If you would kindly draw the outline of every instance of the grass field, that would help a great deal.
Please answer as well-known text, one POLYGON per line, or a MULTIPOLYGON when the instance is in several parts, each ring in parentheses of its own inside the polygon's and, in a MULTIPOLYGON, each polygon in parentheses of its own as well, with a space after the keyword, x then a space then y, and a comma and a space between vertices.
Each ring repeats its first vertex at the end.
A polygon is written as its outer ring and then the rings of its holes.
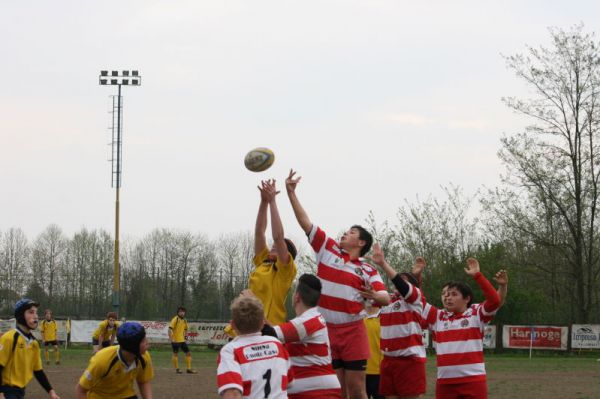
MULTIPOLYGON (((530 361, 526 354, 496 355, 486 355, 490 399, 519 399, 533 397, 544 399, 556 398, 571 399, 600 399, 600 363, 597 359, 600 354, 579 356, 560 356, 534 353, 534 358, 530 361)), ((193 348, 193 364, 199 373, 195 375, 176 375, 172 369, 170 351, 166 347, 151 349, 156 375, 153 385, 155 399, 189 398, 217 398, 215 382, 217 351, 193 348)), ((58 366, 52 364, 45 366, 49 379, 62 399, 74 399, 74 387, 89 359, 91 348, 62 350, 62 364, 58 366)), ((430 357, 427 364, 428 380, 428 392, 423 398, 435 398, 435 357, 430 357)), ((40 399, 48 397, 33 379, 27 390, 27 398, 40 399)), ((180 365, 184 363, 180 355, 180 365)))

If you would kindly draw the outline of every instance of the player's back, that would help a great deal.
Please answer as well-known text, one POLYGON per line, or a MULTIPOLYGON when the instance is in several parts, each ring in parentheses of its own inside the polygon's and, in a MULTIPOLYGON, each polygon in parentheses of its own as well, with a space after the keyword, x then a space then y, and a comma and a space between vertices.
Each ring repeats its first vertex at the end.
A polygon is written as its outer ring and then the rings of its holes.
POLYGON ((218 360, 217 379, 219 395, 228 389, 236 389, 242 392, 243 398, 252 399, 262 399, 266 397, 270 399, 287 399, 287 387, 292 379, 291 368, 288 353, 281 342, 275 338, 267 336, 263 336, 259 333, 240 335, 222 348, 218 360))

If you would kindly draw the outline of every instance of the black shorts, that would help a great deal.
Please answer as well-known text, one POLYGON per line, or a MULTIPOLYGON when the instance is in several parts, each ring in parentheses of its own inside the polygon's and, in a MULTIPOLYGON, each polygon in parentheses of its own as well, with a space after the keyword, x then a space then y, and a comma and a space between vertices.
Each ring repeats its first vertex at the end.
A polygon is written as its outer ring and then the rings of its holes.
POLYGON ((172 347, 173 353, 178 353, 180 348, 185 354, 189 353, 189 349, 186 342, 181 342, 177 343, 173 342, 171 343, 172 347))
POLYGON ((48 346, 52 345, 54 346, 58 346, 58 341, 56 340, 52 340, 54 341, 44 341, 44 346, 48 346))
POLYGON ((346 370, 357 371, 366 371, 367 360, 362 360, 346 361, 339 359, 332 359, 332 365, 333 369, 338 369, 342 368, 346 370))
MULTIPOLYGON (((105 348, 111 346, 110 340, 105 340, 107 341, 102 341, 101 346, 103 348, 105 348)), ((99 341, 97 339, 93 338, 92 340, 92 344, 95 346, 96 345, 100 345, 99 341)))

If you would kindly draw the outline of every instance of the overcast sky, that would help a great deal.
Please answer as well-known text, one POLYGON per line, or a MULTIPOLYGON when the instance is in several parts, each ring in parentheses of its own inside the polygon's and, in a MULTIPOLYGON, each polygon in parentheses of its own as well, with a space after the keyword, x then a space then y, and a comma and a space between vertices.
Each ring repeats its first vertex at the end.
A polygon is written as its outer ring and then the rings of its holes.
MULTIPOLYGON (((68 236, 83 227, 114 230, 114 192, 110 184, 109 144, 110 98, 117 88, 97 85, 100 69, 140 69, 143 86, 124 88, 124 156, 121 198, 121 236, 140 238, 157 226, 205 233, 210 236, 253 228, 259 197, 256 186, 261 178, 277 177, 283 193, 286 171, 295 167, 303 178, 297 192, 312 220, 333 233, 363 221, 371 209, 379 220, 392 219, 404 200, 442 195, 440 186, 455 183, 471 194, 484 185, 495 187, 503 170, 496 155, 502 135, 517 133, 526 123, 501 103, 501 96, 527 96, 525 86, 507 69, 502 56, 525 51, 525 45, 549 44, 548 26, 568 27, 583 21, 590 32, 600 23, 599 3, 590 1, 402 1, 398 0, 210 1, 0 1, 0 88, 0 231, 20 226, 32 239, 48 225, 56 222, 68 236), (246 151, 258 146, 270 147, 276 154, 275 166, 261 174, 248 172, 242 164, 246 151)), ((288 235, 301 235, 284 193, 278 199, 288 235)))

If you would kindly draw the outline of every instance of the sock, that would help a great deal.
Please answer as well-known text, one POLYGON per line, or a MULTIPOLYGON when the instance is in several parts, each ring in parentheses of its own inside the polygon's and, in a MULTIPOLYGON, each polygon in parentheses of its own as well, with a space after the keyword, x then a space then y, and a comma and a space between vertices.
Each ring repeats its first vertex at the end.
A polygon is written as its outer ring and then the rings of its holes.
POLYGON ((60 352, 57 346, 55 349, 55 361, 58 362, 60 361, 60 352))
POLYGON ((175 353, 172 357, 172 363, 175 369, 178 369, 179 368, 178 361, 178 357, 175 353))
POLYGON ((186 355, 186 365, 187 369, 191 369, 191 355, 186 355))
POLYGON ((49 361, 49 353, 48 349, 46 349, 44 351, 46 363, 47 362, 49 361))

